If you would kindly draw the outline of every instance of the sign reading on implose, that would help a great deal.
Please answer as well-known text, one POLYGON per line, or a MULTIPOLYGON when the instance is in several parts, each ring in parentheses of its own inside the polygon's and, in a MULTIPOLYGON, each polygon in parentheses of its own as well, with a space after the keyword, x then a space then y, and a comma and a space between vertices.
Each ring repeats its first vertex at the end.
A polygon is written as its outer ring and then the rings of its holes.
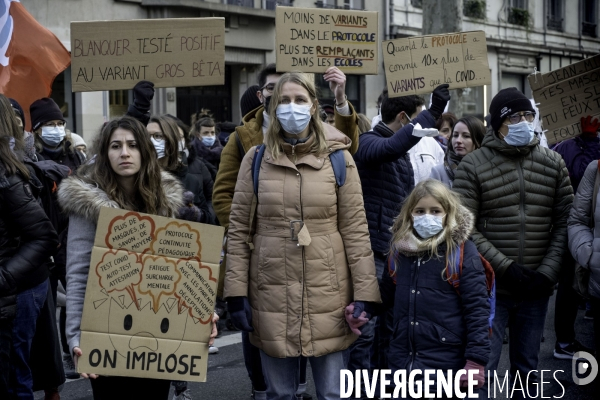
POLYGON ((378 64, 378 12, 289 7, 276 7, 276 58, 278 71, 325 72, 330 66, 335 66, 347 74, 377 74, 378 64))
POLYGON ((140 80, 152 81, 157 87, 220 85, 224 84, 225 72, 224 18, 203 18, 185 19, 160 19, 116 21, 71 22, 71 68, 72 90, 76 92, 87 91, 130 89, 140 80))
POLYGON ((538 73, 530 75, 528 79, 533 92, 534 99, 538 105, 540 116, 548 143, 553 144, 557 142, 578 136, 582 133, 580 124, 581 118, 590 115, 600 118, 600 54, 545 74, 538 73))
POLYGON ((447 83, 451 89, 486 85, 491 83, 491 76, 488 61, 485 33, 481 31, 472 31, 396 39, 382 42, 386 76, 389 96, 394 97, 416 94, 430 93, 439 85, 447 83))
POLYGON ((127 376, 189 381, 206 381, 208 344, 215 301, 223 234, 223 228, 117 209, 103 208, 100 214, 90 265, 81 326, 81 347, 83 354, 79 359, 78 371, 113 376, 127 376))

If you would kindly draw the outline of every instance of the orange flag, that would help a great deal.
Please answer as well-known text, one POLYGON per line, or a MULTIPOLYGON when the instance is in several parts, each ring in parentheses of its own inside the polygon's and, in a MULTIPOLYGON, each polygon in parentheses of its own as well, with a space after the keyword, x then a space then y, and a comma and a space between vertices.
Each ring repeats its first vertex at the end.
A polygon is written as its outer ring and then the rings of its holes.
POLYGON ((16 99, 22 107, 25 114, 25 123, 27 131, 31 129, 31 123, 29 113, 30 106, 35 100, 50 96, 52 84, 57 75, 64 71, 70 64, 70 54, 54 34, 42 26, 32 17, 18 0, 0 0, 0 92, 6 96, 16 99))

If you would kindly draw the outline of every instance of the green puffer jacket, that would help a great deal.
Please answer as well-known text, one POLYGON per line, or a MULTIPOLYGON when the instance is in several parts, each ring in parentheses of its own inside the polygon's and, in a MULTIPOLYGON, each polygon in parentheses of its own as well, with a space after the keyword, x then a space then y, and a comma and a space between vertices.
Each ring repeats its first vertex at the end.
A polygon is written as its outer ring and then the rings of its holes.
MULTIPOLYGON (((472 237, 479 251, 493 266, 497 277, 501 278, 508 266, 514 262, 543 274, 552 282, 557 283, 563 255, 567 247, 567 220, 573 199, 573 191, 564 161, 558 153, 540 146, 537 137, 528 146, 518 147, 509 145, 489 131, 484 139, 481 147, 463 158, 457 169, 453 189, 461 195, 463 204, 477 217, 472 237)), ((497 288, 498 294, 519 295, 498 278, 497 288)), ((553 292, 551 286, 547 292, 553 292)))

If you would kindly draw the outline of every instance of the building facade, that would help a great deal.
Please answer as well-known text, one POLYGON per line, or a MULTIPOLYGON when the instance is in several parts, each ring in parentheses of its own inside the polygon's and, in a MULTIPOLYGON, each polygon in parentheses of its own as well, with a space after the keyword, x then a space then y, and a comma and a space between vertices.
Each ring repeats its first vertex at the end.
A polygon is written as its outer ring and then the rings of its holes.
MULTIPOLYGON (((423 21, 423 0, 119 0, 20 0, 40 23, 51 30, 70 51, 70 21, 76 21, 163 18, 224 17, 226 26, 225 45, 226 77, 224 86, 165 88, 157 90, 153 104, 153 112, 174 114, 189 123, 191 115, 202 108, 210 109, 217 120, 239 122, 242 117, 238 101, 246 89, 257 82, 257 76, 262 66, 275 61, 275 8, 277 4, 298 7, 361 9, 379 12, 381 40, 422 34, 423 21)), ((597 23, 600 16, 599 0, 462 0, 462 31, 483 30, 486 34, 492 83, 484 87, 463 89, 463 113, 484 117, 494 93, 503 88, 515 85, 530 97, 531 93, 526 77, 535 71, 545 73, 600 52, 597 23)), ((124 113, 131 99, 131 90, 118 91, 71 93, 70 68, 55 80, 52 96, 62 108, 70 127, 90 142, 104 121, 124 113)), ((358 110, 371 118, 377 113, 376 99, 386 85, 381 50, 379 75, 365 76, 348 75, 347 95, 358 110)), ((333 97, 321 76, 317 73, 314 80, 320 88, 320 98, 325 102, 332 102, 333 97)), ((438 0, 439 7, 447 7, 446 1, 438 0)))

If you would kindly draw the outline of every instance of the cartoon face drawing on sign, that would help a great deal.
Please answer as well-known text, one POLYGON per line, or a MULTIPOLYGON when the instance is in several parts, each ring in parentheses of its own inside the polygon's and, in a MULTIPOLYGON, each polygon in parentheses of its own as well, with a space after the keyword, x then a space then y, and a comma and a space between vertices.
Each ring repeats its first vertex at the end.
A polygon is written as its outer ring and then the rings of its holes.
POLYGON ((166 299, 155 313, 150 300, 137 300, 141 305, 139 310, 132 300, 128 306, 125 295, 118 300, 114 298, 109 299, 108 327, 111 343, 120 355, 125 357, 128 351, 142 350, 165 354, 166 355, 176 353, 179 348, 184 337, 189 315, 186 309, 180 311, 177 305, 177 300, 173 298, 166 299), (120 304, 119 300, 126 300, 120 304))

